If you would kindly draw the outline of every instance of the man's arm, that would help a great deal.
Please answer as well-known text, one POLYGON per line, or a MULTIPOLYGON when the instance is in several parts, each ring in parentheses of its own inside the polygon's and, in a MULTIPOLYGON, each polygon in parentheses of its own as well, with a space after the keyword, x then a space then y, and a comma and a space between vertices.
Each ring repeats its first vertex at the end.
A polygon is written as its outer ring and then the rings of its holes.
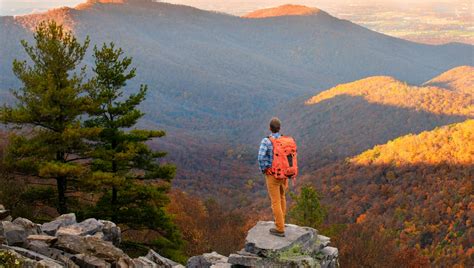
POLYGON ((268 153, 269 148, 268 147, 268 138, 264 138, 261 143, 260 146, 258 154, 258 159, 259 167, 262 173, 265 173, 265 170, 271 167, 270 159, 268 153))

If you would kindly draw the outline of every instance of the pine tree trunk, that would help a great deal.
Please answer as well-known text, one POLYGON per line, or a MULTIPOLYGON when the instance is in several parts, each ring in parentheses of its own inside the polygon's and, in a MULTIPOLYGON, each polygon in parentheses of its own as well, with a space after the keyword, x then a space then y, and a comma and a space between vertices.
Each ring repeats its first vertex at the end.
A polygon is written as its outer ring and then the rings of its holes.
MULTIPOLYGON (((112 221, 116 222, 117 220, 116 214, 117 210, 117 191, 118 193, 116 186, 112 186, 112 197, 111 201, 112 211, 112 221)), ((112 163, 112 171, 115 175, 117 171, 117 164, 115 160, 113 160, 112 163)), ((114 143, 113 146, 115 146, 114 143)))
POLYGON ((66 182, 67 182, 66 177, 57 177, 56 180, 57 180, 58 200, 58 212, 61 214, 66 214, 68 211, 67 207, 66 196, 65 194, 67 185, 66 182))

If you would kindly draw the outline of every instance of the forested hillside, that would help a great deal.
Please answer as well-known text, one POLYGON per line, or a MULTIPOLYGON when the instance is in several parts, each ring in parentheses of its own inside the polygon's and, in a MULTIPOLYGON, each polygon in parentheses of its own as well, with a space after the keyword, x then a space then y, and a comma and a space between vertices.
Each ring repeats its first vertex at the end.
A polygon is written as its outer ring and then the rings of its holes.
POLYGON ((473 254, 472 247, 474 234, 473 223, 474 165, 474 119, 465 122, 442 127, 415 135, 407 135, 376 147, 350 159, 308 173, 304 180, 316 184, 325 196, 324 202, 330 206, 332 212, 327 220, 331 223, 351 223, 369 224, 373 223, 380 228, 395 232, 402 247, 412 247, 420 249, 425 255, 429 256, 433 265, 452 267, 455 263, 469 267, 473 265, 473 254))
POLYGON ((448 76, 451 82, 452 86, 440 83, 434 85, 427 83, 422 86, 413 86, 390 77, 371 77, 338 86, 322 92, 306 100, 300 99, 280 108, 278 113, 286 124, 285 129, 299 140, 303 166, 307 168, 314 168, 358 154, 378 144, 382 144, 390 140, 409 133, 417 133, 447 124, 463 121, 468 118, 474 118, 474 83, 470 82, 474 77, 471 66, 464 66, 452 70, 430 81, 438 81, 448 76))
MULTIPOLYGON (((254 19, 215 13, 190 7, 144 0, 122 1, 90 1, 75 8, 61 8, 38 14, 14 17, 1 17, 0 22, 0 89, 17 88, 18 82, 10 71, 13 58, 25 58, 19 43, 21 39, 31 40, 31 29, 42 20, 53 19, 73 30, 80 40, 90 35, 92 45, 113 41, 133 58, 138 71, 137 77, 128 83, 126 90, 144 82, 149 85, 148 99, 140 106, 147 114, 138 124, 143 128, 165 128, 168 135, 152 146, 169 151, 169 159, 178 165, 178 174, 175 184, 198 193, 214 193, 218 182, 225 182, 233 189, 241 188, 250 180, 256 181, 260 175, 256 169, 253 147, 258 145, 269 117, 281 110, 294 111, 280 106, 297 98, 301 98, 337 84, 374 75, 389 75, 410 83, 422 83, 437 74, 459 65, 470 64, 469 58, 465 56, 472 52, 472 46, 456 44, 436 46, 418 44, 386 36, 369 30, 347 21, 338 19, 323 11, 313 12, 304 16, 284 16, 254 19), (263 130, 255 133, 255 129, 263 130)), ((421 131, 442 123, 455 122, 457 116, 438 119, 429 118, 427 123, 413 131, 421 131)), ((345 153, 331 153, 332 148, 324 148, 324 159, 336 159, 345 153)), ((0 92, 2 102, 11 102, 8 93, 0 92)), ((297 136, 299 131, 288 122, 287 129, 297 136)), ((83 63, 92 66, 92 58, 88 52, 83 63)), ((319 125, 318 121, 309 119, 312 125, 319 125)), ((404 134, 407 132, 397 132, 392 135, 404 134)), ((425 116, 413 117, 414 121, 425 116)), ((389 139, 381 139, 377 142, 384 142, 389 139)))

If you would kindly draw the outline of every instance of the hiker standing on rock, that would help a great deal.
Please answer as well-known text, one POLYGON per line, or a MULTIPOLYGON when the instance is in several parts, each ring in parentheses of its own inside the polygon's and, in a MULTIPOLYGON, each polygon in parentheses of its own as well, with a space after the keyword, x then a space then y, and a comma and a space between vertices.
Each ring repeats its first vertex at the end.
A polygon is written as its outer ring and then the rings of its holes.
POLYGON ((288 178, 295 179, 298 171, 297 164, 297 148, 296 143, 292 137, 288 136, 284 136, 280 134, 281 121, 275 117, 271 119, 269 126, 271 132, 270 136, 264 138, 261 142, 258 154, 258 161, 261 172, 265 175, 267 189, 271 202, 271 206, 275 222, 276 228, 271 228, 270 233, 274 235, 284 237, 285 235, 286 198, 286 191, 288 188, 288 178))

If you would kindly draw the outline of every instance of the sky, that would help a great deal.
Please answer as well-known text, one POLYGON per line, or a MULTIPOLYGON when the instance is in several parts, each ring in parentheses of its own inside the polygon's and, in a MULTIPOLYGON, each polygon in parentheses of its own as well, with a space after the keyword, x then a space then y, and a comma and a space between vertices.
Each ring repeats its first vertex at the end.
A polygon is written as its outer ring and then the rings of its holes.
MULTIPOLYGON (((347 5, 353 3, 362 4, 360 3, 375 4, 408 5, 424 3, 442 2, 445 3, 461 1, 467 0, 164 0, 163 2, 182 4, 193 6, 204 9, 224 12, 237 15, 241 15, 242 13, 265 7, 274 6, 288 3, 299 4, 316 7, 323 9, 340 5, 347 5)), ((73 7, 80 3, 85 2, 85 0, 4 0, 0 0, 0 15, 18 15, 44 11, 51 8, 65 6, 73 7)))

